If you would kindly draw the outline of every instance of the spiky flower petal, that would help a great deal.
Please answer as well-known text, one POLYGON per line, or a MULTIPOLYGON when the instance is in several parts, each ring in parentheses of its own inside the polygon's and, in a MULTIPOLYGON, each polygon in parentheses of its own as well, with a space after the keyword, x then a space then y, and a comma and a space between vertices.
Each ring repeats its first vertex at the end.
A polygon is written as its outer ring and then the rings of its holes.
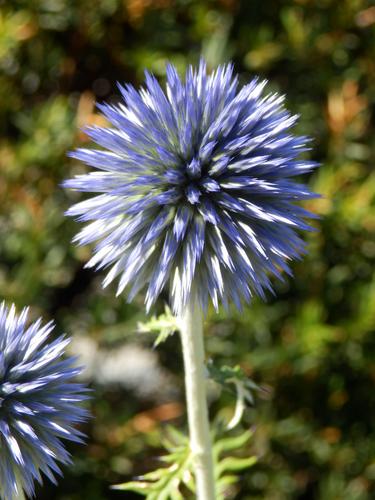
POLYGON ((87 418, 87 411, 79 405, 87 396, 83 386, 70 380, 82 370, 74 366, 75 358, 60 358, 70 340, 62 336, 53 341, 47 342, 53 327, 52 322, 43 326, 40 319, 26 327, 28 309, 24 309, 17 317, 14 306, 7 308, 3 302, 0 307, 0 499, 9 500, 23 498, 23 492, 29 497, 34 495, 34 481, 42 482, 42 473, 55 483, 54 473, 62 474, 56 462, 66 464, 71 462, 69 454, 60 439, 81 442, 83 434, 73 426, 87 418))
POLYGON ((210 297, 216 309, 221 301, 226 305, 232 300, 240 308, 241 299, 249 301, 254 293, 264 297, 264 289, 271 289, 270 274, 280 278, 282 272, 291 273, 286 261, 304 254, 304 244, 295 231, 311 229, 303 219, 312 215, 295 203, 315 196, 307 187, 290 180, 295 176, 310 171, 317 164, 299 158, 300 153, 306 150, 307 137, 291 135, 290 129, 298 119, 283 108, 283 96, 263 93, 266 82, 256 78, 240 89, 231 65, 221 66, 208 75, 203 60, 197 70, 190 67, 183 82, 172 65, 167 67, 167 85, 165 93, 152 74, 146 73, 146 86, 138 92, 131 85, 119 86, 123 101, 116 105, 98 105, 113 127, 89 127, 86 133, 103 149, 78 149, 70 155, 97 170, 65 182, 66 187, 98 195, 73 206, 67 214, 89 223, 75 238, 79 244, 98 242, 88 266, 110 269, 104 282, 105 286, 119 275, 118 293, 129 288, 129 301, 140 290, 147 286, 146 301, 148 309, 168 284, 173 308, 178 314, 188 300, 193 284, 198 292, 201 305, 205 308, 210 297))

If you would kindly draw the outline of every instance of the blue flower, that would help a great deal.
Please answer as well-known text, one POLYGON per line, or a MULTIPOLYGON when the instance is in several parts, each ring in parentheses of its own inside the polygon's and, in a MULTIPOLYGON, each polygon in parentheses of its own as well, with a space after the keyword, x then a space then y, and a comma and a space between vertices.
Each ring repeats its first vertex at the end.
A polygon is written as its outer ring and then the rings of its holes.
POLYGON ((295 230, 311 230, 305 219, 313 215, 295 203, 315 196, 305 185, 292 181, 293 177, 311 171, 318 164, 298 157, 307 149, 308 137, 293 135, 290 130, 298 118, 283 108, 283 96, 263 93, 266 82, 256 78, 238 91, 238 80, 231 65, 221 66, 209 75, 202 60, 197 69, 188 68, 184 82, 180 79, 174 66, 168 65, 166 93, 160 86, 154 76, 146 72, 146 85, 138 91, 130 85, 118 86, 124 100, 115 105, 98 105, 113 127, 89 127, 86 132, 102 149, 78 149, 70 155, 97 169, 64 182, 65 187, 98 194, 71 207, 67 214, 89 224, 74 238, 80 245, 97 241, 94 257, 86 265, 110 269, 104 281, 104 286, 119 276, 118 294, 127 288, 129 301, 143 288, 147 288, 146 303, 148 310, 164 288, 169 287, 173 310, 180 313, 194 288, 204 309, 210 298, 216 309, 221 301, 226 307, 231 300, 240 308, 242 299, 249 301, 254 294, 264 297, 264 289, 271 290, 270 275, 281 278, 283 272, 291 273, 287 261, 298 258, 305 252, 305 245, 295 230))
POLYGON ((24 309, 17 317, 14 306, 7 308, 3 302, 0 306, 0 492, 0 498, 7 500, 23 498, 23 492, 28 496, 34 496, 34 481, 42 482, 41 472, 54 482, 54 473, 62 474, 56 461, 66 464, 71 462, 69 453, 65 450, 61 438, 82 443, 82 433, 73 426, 87 418, 87 411, 80 406, 81 401, 87 398, 86 391, 82 385, 70 380, 82 370, 73 366, 75 358, 60 359, 69 340, 62 336, 51 342, 46 343, 53 328, 52 322, 42 326, 41 319, 26 327, 28 309, 24 309))

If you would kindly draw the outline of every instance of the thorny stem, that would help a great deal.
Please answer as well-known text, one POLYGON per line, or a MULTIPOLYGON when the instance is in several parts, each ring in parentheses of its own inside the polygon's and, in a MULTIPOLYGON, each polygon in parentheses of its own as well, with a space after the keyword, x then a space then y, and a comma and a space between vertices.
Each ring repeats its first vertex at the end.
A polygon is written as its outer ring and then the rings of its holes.
POLYGON ((192 293, 191 298, 179 320, 185 373, 185 384, 191 451, 193 455, 197 496, 197 500, 215 500, 215 485, 213 467, 212 451, 206 394, 203 331, 203 320, 201 307, 198 303, 196 295, 192 293))

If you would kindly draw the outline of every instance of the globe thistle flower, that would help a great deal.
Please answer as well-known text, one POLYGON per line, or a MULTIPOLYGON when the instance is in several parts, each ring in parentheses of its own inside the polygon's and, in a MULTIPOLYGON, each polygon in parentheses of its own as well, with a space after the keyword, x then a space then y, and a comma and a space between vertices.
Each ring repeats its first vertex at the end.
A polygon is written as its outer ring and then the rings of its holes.
POLYGON ((97 169, 64 182, 66 187, 97 195, 74 205, 67 214, 89 223, 74 239, 80 244, 97 243, 94 254, 87 267, 110 268, 104 282, 104 286, 119 276, 118 294, 127 288, 129 301, 142 289, 146 288, 146 306, 150 307, 165 287, 169 286, 173 310, 179 314, 189 299, 193 287, 197 292, 200 305, 205 309, 210 298, 216 309, 221 301, 226 306, 231 300, 240 308, 242 299, 248 302, 255 293, 263 298, 265 289, 271 290, 270 275, 281 279, 283 271, 290 275, 289 260, 298 258, 305 252, 305 245, 296 231, 312 229, 304 219, 313 215, 295 203, 315 196, 307 187, 292 180, 296 176, 311 171, 317 163, 299 158, 300 153, 307 150, 308 137, 293 135, 290 130, 298 119, 283 107, 284 98, 277 94, 264 94, 265 82, 256 78, 240 89, 232 65, 221 66, 208 75, 203 60, 197 69, 189 67, 183 82, 172 65, 168 66, 165 93, 153 75, 146 72, 146 85, 138 91, 131 85, 119 86, 123 101, 115 105, 105 104, 98 106, 113 127, 89 127, 85 131, 102 149, 78 149, 70 155, 97 169))
POLYGON ((41 472, 55 483, 54 474, 62 474, 56 462, 66 464, 71 462, 69 454, 61 441, 62 438, 81 443, 83 434, 73 426, 87 418, 87 412, 78 404, 86 398, 84 386, 70 380, 82 370, 73 366, 75 358, 60 359, 69 340, 62 336, 51 342, 47 342, 53 327, 51 322, 43 326, 40 319, 26 327, 28 309, 26 308, 17 317, 14 306, 7 308, 3 302, 0 307, 0 498, 7 500, 23 498, 24 493, 29 497, 34 495, 34 481, 42 482, 41 472))

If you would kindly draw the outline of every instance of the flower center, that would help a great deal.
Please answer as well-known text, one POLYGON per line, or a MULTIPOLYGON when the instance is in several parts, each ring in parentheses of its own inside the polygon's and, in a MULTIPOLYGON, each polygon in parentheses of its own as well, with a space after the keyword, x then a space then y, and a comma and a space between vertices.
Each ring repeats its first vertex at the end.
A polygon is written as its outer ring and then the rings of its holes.
POLYGON ((198 159, 194 158, 186 165, 186 172, 183 184, 185 195, 190 204, 194 205, 198 203, 202 195, 206 195, 211 192, 215 192, 220 191, 220 186, 217 181, 208 175, 202 172, 202 167, 201 163, 198 159))

